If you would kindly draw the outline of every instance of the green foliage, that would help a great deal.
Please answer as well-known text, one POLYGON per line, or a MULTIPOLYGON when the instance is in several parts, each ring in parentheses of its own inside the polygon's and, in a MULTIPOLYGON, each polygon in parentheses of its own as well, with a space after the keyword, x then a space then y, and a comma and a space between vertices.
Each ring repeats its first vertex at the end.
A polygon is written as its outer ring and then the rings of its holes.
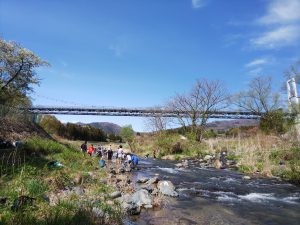
POLYGON ((244 165, 240 165, 238 168, 239 171, 243 173, 249 173, 253 172, 254 168, 251 166, 244 165))
POLYGON ((35 71, 35 69, 41 66, 45 66, 50 65, 41 59, 32 52, 18 44, 14 42, 8 42, 0 38, 0 100, 0 104, 17 105, 26 105, 30 104, 30 100, 26 95, 32 91, 32 84, 39 84, 39 80, 35 71))
POLYGON ((127 125, 123 127, 122 128, 120 132, 120 135, 123 141, 126 141, 131 149, 132 151, 133 149, 134 133, 134 131, 131 125, 127 125))
POLYGON ((213 138, 217 137, 217 133, 212 129, 205 131, 203 135, 204 138, 213 138))
POLYGON ((36 137, 29 139, 24 143, 23 147, 27 152, 39 154, 43 154, 45 155, 59 153, 63 151, 67 151, 68 149, 67 147, 55 141, 48 139, 44 139, 36 137))
POLYGON ((282 179, 283 178, 289 181, 298 185, 300 185, 300 161, 299 159, 297 160, 292 160, 288 163, 290 164, 290 169, 285 170, 282 175, 282 179))
POLYGON ((134 137, 134 131, 131 125, 127 125, 123 127, 122 128, 120 132, 120 136, 122 137, 122 139, 128 142, 132 142, 134 137))
POLYGON ((34 179, 31 179, 27 180, 25 185, 28 192, 29 196, 40 197, 48 190, 47 186, 40 180, 34 179))
POLYGON ((267 113, 261 118, 260 123, 260 129, 266 133, 268 134, 272 133, 277 134, 282 134, 284 133, 290 128, 294 121, 294 118, 292 117, 288 117, 287 114, 286 116, 282 110, 278 110, 274 111, 271 111, 267 113))
POLYGON ((275 170, 274 173, 282 178, 299 185, 300 183, 300 148, 298 147, 294 147, 290 149, 278 150, 273 152, 270 156, 270 158, 275 164, 284 163, 284 170, 282 171, 275 170))
POLYGON ((94 170, 97 164, 97 159, 93 157, 88 157, 69 145, 65 145, 48 139, 34 138, 28 140, 24 145, 24 149, 20 149, 20 152, 27 152, 21 169, 15 172, 14 176, 9 175, 1 177, 0 188, 0 195, 8 198, 6 205, 0 205, 0 224, 10 225, 19 224, 23 225, 32 224, 42 225, 79 224, 83 225, 102 224, 121 224, 120 218, 122 214, 118 203, 111 206, 102 201, 98 204, 90 200, 102 196, 106 196, 112 189, 108 186, 98 182, 99 180, 91 176, 88 172, 94 171, 94 175, 98 178, 105 176, 105 171, 94 170), (79 175, 83 178, 81 183, 88 192, 86 193, 87 199, 81 198, 74 194, 65 199, 61 199, 56 205, 52 206, 43 198, 50 193, 55 193, 59 192, 67 187, 74 187, 74 178, 79 175), (13 203, 15 199, 22 195, 35 198, 32 205, 25 205, 19 210, 15 212, 11 211, 10 207, 13 203), (47 163, 53 160, 61 162, 64 166, 59 169, 48 169, 47 163), (92 211, 92 207, 99 207, 105 213, 105 217, 94 217, 92 211))
POLYGON ((72 140, 83 140, 96 141, 100 141, 105 142, 107 138, 105 133, 100 129, 90 126, 84 126, 77 124, 67 123, 66 125, 61 123, 60 121, 56 119, 56 117, 46 115, 48 116, 43 116, 39 121, 39 125, 49 133, 51 134, 55 134, 67 139, 72 140))

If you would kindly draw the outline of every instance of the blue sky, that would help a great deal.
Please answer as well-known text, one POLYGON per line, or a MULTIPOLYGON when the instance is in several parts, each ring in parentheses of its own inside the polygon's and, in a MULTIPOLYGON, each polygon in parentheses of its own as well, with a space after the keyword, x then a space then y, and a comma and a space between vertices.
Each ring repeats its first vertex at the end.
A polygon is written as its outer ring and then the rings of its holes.
MULTIPOLYGON (((51 67, 37 69, 42 84, 35 88, 35 93, 32 97, 34 105, 67 105, 133 107, 149 107, 163 104, 176 93, 182 93, 190 90, 197 78, 219 79, 223 81, 231 92, 236 92, 245 88, 248 81, 255 76, 266 75, 273 76, 277 88, 282 85, 283 79, 283 72, 300 57, 300 0, 102 0, 96 1, 72 0, 53 0, 49 1, 35 0, 0 0, 0 36, 6 40, 17 41, 50 63, 51 67)), ((145 130, 144 119, 117 117, 58 116, 60 120, 73 122, 110 121, 121 125, 132 124, 135 130, 141 131, 145 130)))

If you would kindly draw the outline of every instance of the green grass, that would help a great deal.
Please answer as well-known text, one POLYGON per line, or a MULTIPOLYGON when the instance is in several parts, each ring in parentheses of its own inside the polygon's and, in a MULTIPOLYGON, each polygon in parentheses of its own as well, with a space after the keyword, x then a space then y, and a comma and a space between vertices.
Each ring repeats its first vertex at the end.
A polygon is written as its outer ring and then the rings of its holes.
POLYGON ((112 188, 105 184, 99 183, 100 178, 106 177, 106 171, 98 169, 97 159, 84 154, 70 144, 64 145, 53 140, 37 138, 33 138, 28 140, 15 156, 22 159, 21 163, 11 168, 13 165, 4 161, 6 170, 2 170, 0 185, 0 196, 7 197, 7 204, 0 206, 0 224, 6 225, 21 224, 53 225, 70 224, 120 224, 121 212, 119 205, 109 206, 105 200, 107 195, 111 192, 112 188), (50 193, 57 193, 66 188, 75 187, 74 179, 77 175, 82 177, 82 183, 77 185, 82 185, 87 191, 82 198, 74 194, 52 206, 49 205, 46 196, 50 193), (33 205, 26 205, 15 212, 11 210, 12 203, 21 195, 34 198, 33 205), (101 218, 95 218, 91 213, 92 208, 98 206, 98 203, 91 201, 100 197, 104 200, 101 203, 101 208, 109 215, 109 219, 101 218), (59 161, 64 166, 55 168, 51 168, 47 166, 50 161, 59 161), (88 173, 92 171, 96 179, 88 173))

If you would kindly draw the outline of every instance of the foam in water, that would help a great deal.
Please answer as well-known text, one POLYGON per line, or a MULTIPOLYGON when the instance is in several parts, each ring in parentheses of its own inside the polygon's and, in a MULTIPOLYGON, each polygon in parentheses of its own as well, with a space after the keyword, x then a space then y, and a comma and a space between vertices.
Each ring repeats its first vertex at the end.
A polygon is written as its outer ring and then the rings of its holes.
POLYGON ((251 194, 243 195, 242 195, 237 196, 241 199, 247 200, 253 202, 259 203, 261 202, 272 201, 276 201, 288 203, 293 204, 297 204, 297 202, 296 201, 300 199, 299 197, 290 197, 280 198, 274 197, 274 194, 264 193, 249 193, 251 194))
POLYGON ((223 181, 227 183, 233 182, 237 182, 237 180, 233 178, 227 178, 223 181))
POLYGON ((178 173, 179 172, 172 168, 165 168, 159 167, 157 168, 166 172, 174 174, 174 173, 178 173))
POLYGON ((236 202, 241 200, 239 199, 238 199, 235 197, 231 197, 227 195, 221 195, 223 196, 219 196, 218 195, 217 200, 225 202, 236 202))
POLYGON ((268 200, 276 200, 276 199, 272 194, 264 193, 249 193, 251 194, 243 195, 239 195, 239 198, 253 202, 262 202, 268 200))

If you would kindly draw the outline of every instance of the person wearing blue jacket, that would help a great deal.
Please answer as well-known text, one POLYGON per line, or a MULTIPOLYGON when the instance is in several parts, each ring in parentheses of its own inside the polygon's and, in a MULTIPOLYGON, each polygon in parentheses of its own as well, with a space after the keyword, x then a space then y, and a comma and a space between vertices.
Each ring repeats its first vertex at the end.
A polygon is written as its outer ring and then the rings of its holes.
POLYGON ((131 164, 133 169, 136 168, 137 168, 138 162, 138 157, 136 155, 132 155, 131 158, 131 164))

